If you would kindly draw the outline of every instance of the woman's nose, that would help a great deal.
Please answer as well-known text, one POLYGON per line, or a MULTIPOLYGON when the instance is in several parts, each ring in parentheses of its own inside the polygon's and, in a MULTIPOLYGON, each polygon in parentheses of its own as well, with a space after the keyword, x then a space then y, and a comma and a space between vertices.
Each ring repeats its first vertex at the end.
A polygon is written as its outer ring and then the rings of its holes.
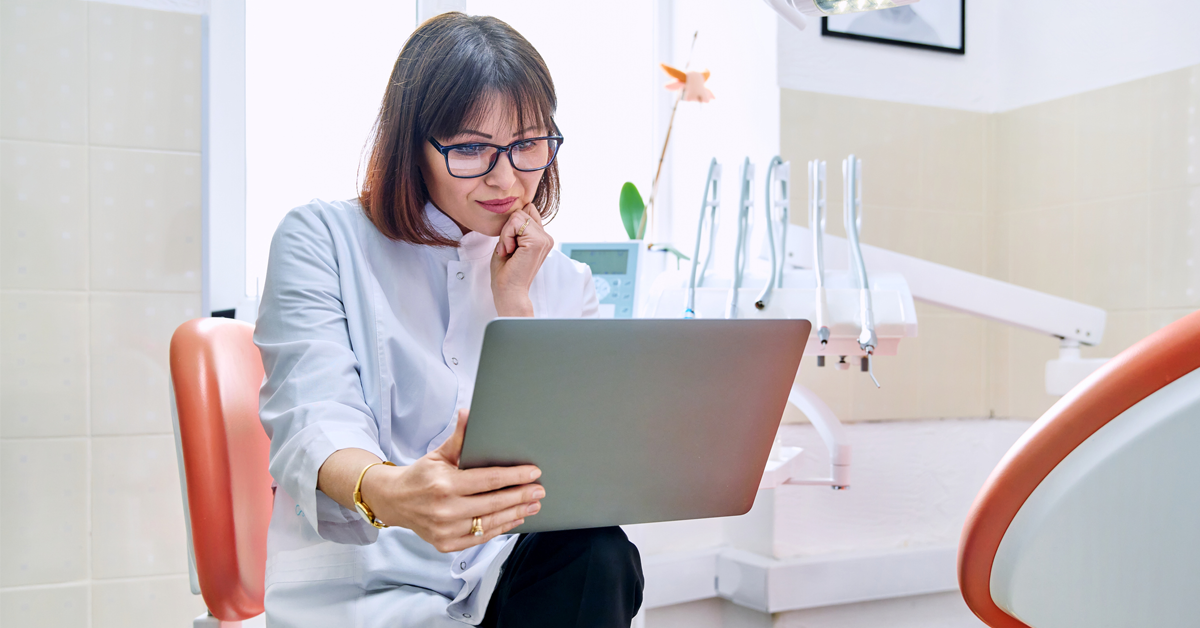
POLYGON ((497 156, 497 162, 494 168, 485 177, 485 181, 487 185, 505 190, 511 189, 516 178, 516 173, 509 158, 508 153, 502 153, 497 156))

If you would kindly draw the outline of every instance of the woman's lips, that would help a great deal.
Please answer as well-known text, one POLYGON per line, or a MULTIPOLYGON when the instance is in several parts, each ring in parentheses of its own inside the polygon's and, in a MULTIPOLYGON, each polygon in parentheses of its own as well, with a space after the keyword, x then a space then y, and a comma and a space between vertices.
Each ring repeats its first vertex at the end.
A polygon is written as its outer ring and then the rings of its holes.
POLYGON ((486 201, 475 201, 489 211, 494 213, 501 214, 506 213, 517 199, 517 197, 510 197, 506 198, 486 201))

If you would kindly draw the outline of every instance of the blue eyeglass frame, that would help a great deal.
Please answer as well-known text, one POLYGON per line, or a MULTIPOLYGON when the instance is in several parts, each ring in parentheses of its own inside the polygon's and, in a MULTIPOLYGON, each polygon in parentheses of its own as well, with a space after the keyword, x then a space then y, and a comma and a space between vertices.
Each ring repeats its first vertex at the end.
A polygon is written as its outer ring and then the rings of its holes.
POLYGON ((534 172, 547 168, 554 163, 558 152, 564 142, 564 137, 560 135, 548 135, 520 139, 505 146, 488 143, 476 142, 443 146, 432 137, 427 138, 429 142, 442 154, 446 163, 447 171, 454 178, 476 178, 487 175, 498 163, 500 154, 506 154, 514 170, 525 172, 534 172), (481 173, 476 175, 463 176, 454 174, 449 165, 449 152, 453 149, 485 146, 497 149, 496 155, 488 169, 481 173), (519 144, 534 140, 557 140, 554 151, 546 165, 537 168, 527 169, 517 167, 512 156, 512 148, 519 144))

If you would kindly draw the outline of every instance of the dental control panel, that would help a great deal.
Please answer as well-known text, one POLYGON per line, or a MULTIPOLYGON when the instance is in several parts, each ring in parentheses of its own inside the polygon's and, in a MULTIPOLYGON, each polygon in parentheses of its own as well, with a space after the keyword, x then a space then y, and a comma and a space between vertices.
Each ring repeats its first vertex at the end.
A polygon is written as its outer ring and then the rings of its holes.
POLYGON ((591 269, 600 307, 600 316, 610 318, 633 318, 635 311, 637 280, 639 265, 640 241, 621 242, 563 243, 561 247, 562 252, 572 259, 587 264, 591 269))

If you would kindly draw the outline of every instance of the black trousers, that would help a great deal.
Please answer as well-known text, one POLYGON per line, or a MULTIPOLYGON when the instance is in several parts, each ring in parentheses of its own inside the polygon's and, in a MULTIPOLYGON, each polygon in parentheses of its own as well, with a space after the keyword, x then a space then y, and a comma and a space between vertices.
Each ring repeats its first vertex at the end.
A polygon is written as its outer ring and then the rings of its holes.
POLYGON ((533 533, 521 535, 506 562, 480 628, 628 628, 641 605, 644 581, 639 552, 618 526, 592 529, 533 533))

